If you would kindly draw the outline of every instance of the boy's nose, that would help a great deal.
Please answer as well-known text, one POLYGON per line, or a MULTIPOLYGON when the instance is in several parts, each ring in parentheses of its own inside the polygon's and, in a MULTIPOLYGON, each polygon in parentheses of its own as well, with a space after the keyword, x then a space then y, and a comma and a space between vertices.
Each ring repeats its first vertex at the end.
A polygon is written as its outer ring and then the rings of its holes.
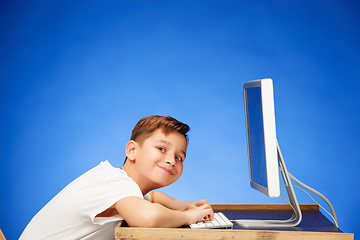
POLYGON ((175 166, 175 159, 169 159, 165 162, 171 165, 175 166))

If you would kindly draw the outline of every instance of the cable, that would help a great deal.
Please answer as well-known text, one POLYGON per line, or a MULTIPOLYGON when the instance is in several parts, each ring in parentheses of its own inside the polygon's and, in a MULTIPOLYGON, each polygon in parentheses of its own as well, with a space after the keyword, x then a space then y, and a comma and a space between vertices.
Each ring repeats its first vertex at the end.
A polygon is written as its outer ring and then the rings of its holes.
MULTIPOLYGON (((338 228, 338 223, 334 208, 332 206, 329 200, 324 196, 320 193, 314 189, 308 186, 301 182, 289 173, 290 177, 296 182, 300 185, 316 194, 322 198, 328 205, 330 208, 332 212, 332 214, 331 214, 321 205, 307 192, 303 189, 298 186, 294 185, 292 186, 301 190, 305 193, 321 208, 332 218, 336 227, 338 228)), ((280 195, 289 203, 289 202, 281 193, 280 195)), ((284 185, 279 189, 281 189, 286 185, 284 185)))
MULTIPOLYGON (((277 147, 279 163, 279 169, 282 173, 284 182, 287 190, 290 202, 295 204, 290 204, 293 209, 295 213, 295 214, 299 214, 299 223, 301 220, 301 211, 298 204, 295 193, 294 192, 293 187, 291 183, 291 179, 293 180, 301 186, 314 193, 321 197, 328 205, 330 208, 332 212, 333 216, 329 215, 333 218, 335 226, 338 228, 338 223, 335 211, 331 204, 329 200, 319 192, 312 188, 306 185, 297 179, 291 174, 287 171, 284 160, 280 148, 278 141, 277 143, 277 147)), ((317 203, 319 206, 327 212, 321 205, 317 203)), ((315 203, 316 202, 312 197, 308 194, 312 200, 313 199, 315 203)), ((285 197, 281 195, 281 196, 285 198, 288 203, 289 203, 285 197)), ((302 190, 304 189, 299 188, 302 190)))
POLYGON ((335 211, 332 205, 328 199, 323 195, 319 192, 303 183, 297 179, 292 175, 289 172, 289 176, 297 183, 301 186, 316 194, 320 197, 327 203, 330 208, 334 218, 334 222, 336 227, 338 227, 338 223, 335 211))
POLYGON ((336 227, 338 227, 338 223, 336 219, 334 218, 332 214, 331 214, 323 207, 312 197, 311 196, 310 194, 303 189, 298 186, 294 185, 293 186, 301 190, 305 193, 318 205, 332 218, 334 222, 336 227))

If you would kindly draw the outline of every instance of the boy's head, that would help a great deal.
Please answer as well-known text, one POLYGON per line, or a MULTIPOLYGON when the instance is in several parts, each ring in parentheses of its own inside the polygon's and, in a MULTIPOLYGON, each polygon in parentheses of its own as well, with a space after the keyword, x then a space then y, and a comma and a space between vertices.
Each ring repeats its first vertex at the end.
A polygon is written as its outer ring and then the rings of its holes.
POLYGON ((172 132, 177 132, 182 134, 185 138, 188 143, 188 139, 187 132, 191 129, 188 125, 177 120, 169 116, 168 117, 162 116, 155 115, 146 117, 140 119, 133 129, 132 134, 130 140, 137 142, 141 146, 144 141, 152 135, 155 131, 159 130, 166 135, 172 132))
POLYGON ((127 143, 125 151, 127 156, 123 168, 130 177, 137 183, 144 195, 151 190, 167 186, 173 183, 181 176, 183 169, 183 162, 186 156, 187 144, 187 133, 189 130, 189 126, 171 117, 155 116, 151 116, 141 119, 135 126, 132 133, 131 140, 127 143))

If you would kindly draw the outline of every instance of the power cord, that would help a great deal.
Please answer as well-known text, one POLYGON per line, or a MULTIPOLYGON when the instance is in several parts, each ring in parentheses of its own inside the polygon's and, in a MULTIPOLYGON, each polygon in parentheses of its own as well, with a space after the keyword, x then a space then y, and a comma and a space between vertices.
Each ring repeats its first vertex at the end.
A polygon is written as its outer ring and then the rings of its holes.
MULTIPOLYGON (((336 227, 338 228, 338 223, 335 211, 329 200, 323 195, 319 192, 312 188, 306 185, 297 179, 292 175, 288 172, 289 175, 291 179, 292 179, 301 186, 310 191, 314 193, 320 197, 327 203, 331 210, 332 214, 331 214, 323 207, 307 192, 303 189, 295 185, 292 185, 295 187, 303 191, 304 192, 330 216, 333 220, 336 227)), ((287 199, 281 194, 280 195, 291 205, 287 199)), ((286 185, 284 185, 280 188, 282 188, 286 185)))

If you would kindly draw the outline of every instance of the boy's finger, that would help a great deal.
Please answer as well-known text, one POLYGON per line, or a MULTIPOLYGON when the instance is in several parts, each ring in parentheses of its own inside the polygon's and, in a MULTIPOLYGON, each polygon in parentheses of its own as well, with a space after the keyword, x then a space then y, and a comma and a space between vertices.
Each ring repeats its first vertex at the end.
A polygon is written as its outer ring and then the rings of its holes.
POLYGON ((209 219, 212 220, 214 219, 214 213, 212 209, 211 210, 209 219))

